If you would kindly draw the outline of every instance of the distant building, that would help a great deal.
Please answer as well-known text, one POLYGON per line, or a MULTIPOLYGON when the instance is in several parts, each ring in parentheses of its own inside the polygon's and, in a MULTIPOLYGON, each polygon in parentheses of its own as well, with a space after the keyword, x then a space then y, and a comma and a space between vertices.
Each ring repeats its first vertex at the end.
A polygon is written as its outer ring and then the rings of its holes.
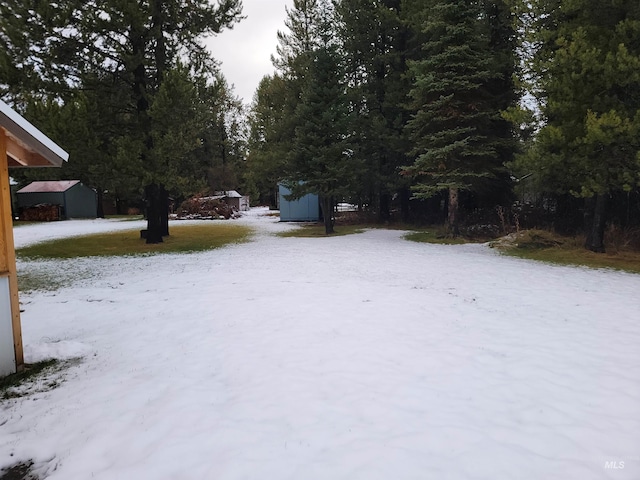
POLYGON ((285 222, 290 221, 315 222, 320 221, 321 217, 319 198, 316 194, 308 194, 297 200, 287 200, 286 198, 292 191, 285 186, 279 183, 279 200, 280 220, 285 222))
POLYGON ((66 180, 62 181, 38 181, 34 182, 17 191, 17 199, 19 209, 42 204, 46 204, 59 205, 62 209, 62 214, 63 218, 96 218, 97 214, 97 196, 95 191, 81 183, 79 180, 66 180))
POLYGON ((223 200, 232 208, 237 211, 248 211, 250 208, 250 197, 241 195, 235 189, 230 191, 221 191, 215 192, 215 196, 211 198, 223 200))

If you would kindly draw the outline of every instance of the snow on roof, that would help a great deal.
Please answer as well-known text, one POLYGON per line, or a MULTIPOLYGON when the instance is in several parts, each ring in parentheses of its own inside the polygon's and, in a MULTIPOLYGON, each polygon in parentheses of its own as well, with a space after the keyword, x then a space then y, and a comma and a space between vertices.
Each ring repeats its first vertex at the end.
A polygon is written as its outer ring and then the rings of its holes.
POLYGON ((80 182, 79 180, 66 180, 62 181, 35 181, 21 189, 16 193, 53 193, 64 192, 80 182))
POLYGON ((198 198, 198 201, 203 202, 211 200, 220 200, 225 198, 225 195, 213 195, 215 196, 210 196, 202 197, 198 198))
POLYGON ((60 166, 63 162, 68 160, 69 154, 60 147, 39 130, 6 104, 0 100, 0 126, 7 132, 7 152, 10 162, 9 166, 60 166))
POLYGON ((242 198, 243 196, 236 191, 234 190, 230 190, 232 191, 216 191, 215 194, 217 197, 222 198, 226 197, 229 198, 242 198))

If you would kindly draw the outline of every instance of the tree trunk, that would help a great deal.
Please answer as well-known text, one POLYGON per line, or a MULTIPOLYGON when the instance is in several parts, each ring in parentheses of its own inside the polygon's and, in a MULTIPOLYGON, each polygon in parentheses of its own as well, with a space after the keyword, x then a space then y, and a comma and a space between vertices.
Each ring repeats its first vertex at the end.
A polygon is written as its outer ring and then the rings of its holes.
POLYGON ((169 198, 168 193, 162 183, 159 188, 160 212, 161 236, 169 236, 169 198))
POLYGON ((391 216, 390 209, 391 197, 389 193, 381 191, 379 195, 379 222, 388 222, 391 216))
POLYGON ((459 236, 458 214, 459 208, 459 204, 458 199, 459 191, 457 187, 450 187, 449 190, 448 213, 447 224, 448 233, 454 237, 459 236))
POLYGON ((410 195, 411 197, 410 190, 406 187, 402 187, 399 192, 401 205, 401 217, 403 222, 408 223, 410 220, 410 195))
POLYGON ((104 209, 104 196, 103 191, 100 187, 96 188, 97 200, 97 210, 96 214, 97 218, 105 218, 104 209))
POLYGON ((585 221, 586 237, 585 248, 597 253, 605 253, 604 240, 604 235, 606 220, 606 213, 607 193, 601 193, 593 197, 587 201, 587 207, 585 211, 585 221))
POLYGON ((162 215, 160 188, 157 184, 150 184, 145 187, 146 208, 147 216, 147 221, 146 244, 155 244, 163 242, 162 235, 162 223, 161 219, 162 215))
POLYGON ((332 198, 329 196, 321 196, 321 206, 324 223, 325 229, 325 234, 329 235, 334 233, 334 229, 332 205, 332 198))
POLYGON ((164 35, 164 2, 161 0, 155 0, 150 2, 151 13, 152 17, 152 35, 155 40, 154 54, 156 67, 156 84, 159 86, 162 82, 164 78, 164 73, 167 68, 167 56, 166 45, 164 35))

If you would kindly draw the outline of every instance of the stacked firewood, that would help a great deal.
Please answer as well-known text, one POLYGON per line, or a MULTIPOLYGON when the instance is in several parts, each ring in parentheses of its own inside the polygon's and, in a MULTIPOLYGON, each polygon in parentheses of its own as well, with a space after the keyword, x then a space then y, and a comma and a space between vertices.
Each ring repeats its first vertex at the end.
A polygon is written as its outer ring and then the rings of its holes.
POLYGON ((24 207, 21 211, 19 216, 20 220, 27 221, 56 221, 61 220, 62 216, 61 212, 63 208, 59 205, 49 204, 39 204, 29 207, 24 207))

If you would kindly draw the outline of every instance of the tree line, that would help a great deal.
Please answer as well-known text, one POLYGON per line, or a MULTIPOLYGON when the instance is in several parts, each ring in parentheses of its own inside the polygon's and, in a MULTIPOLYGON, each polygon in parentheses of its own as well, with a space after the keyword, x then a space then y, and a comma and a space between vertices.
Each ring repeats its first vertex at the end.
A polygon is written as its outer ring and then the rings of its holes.
POLYGON ((17 180, 75 178, 124 204, 145 198, 150 242, 159 242, 168 231, 166 197, 182 198, 202 191, 240 188, 257 202, 275 204, 275 185, 286 182, 295 198, 310 192, 320 195, 327 232, 333 230, 333 203, 347 200, 382 222, 394 220, 445 224, 451 236, 478 224, 495 223, 497 213, 531 226, 552 226, 566 233, 586 232, 586 248, 602 252, 605 223, 629 227, 640 223, 640 3, 631 0, 293 0, 273 60, 275 72, 262 78, 249 113, 234 95, 217 64, 204 47, 203 39, 243 20, 241 0, 125 0, 33 2, 2 0, 0 4, 0 96, 70 152, 70 162, 59 171, 11 172, 17 180))
POLYGON ((546 216, 531 220, 587 233, 587 249, 603 251, 604 222, 615 221, 625 226, 638 224, 640 215, 640 159, 639 155, 640 99, 640 5, 637 1, 543 0, 296 0, 287 12, 286 31, 279 33, 274 74, 264 77, 255 95, 250 117, 248 177, 265 202, 273 200, 273 186, 279 181, 289 185, 294 199, 311 192, 320 196, 327 232, 332 230, 332 202, 339 199, 353 202, 387 222, 394 214, 406 221, 445 222, 451 235, 458 235, 460 228, 493 214, 513 208, 523 222, 526 208, 543 210, 546 216))

